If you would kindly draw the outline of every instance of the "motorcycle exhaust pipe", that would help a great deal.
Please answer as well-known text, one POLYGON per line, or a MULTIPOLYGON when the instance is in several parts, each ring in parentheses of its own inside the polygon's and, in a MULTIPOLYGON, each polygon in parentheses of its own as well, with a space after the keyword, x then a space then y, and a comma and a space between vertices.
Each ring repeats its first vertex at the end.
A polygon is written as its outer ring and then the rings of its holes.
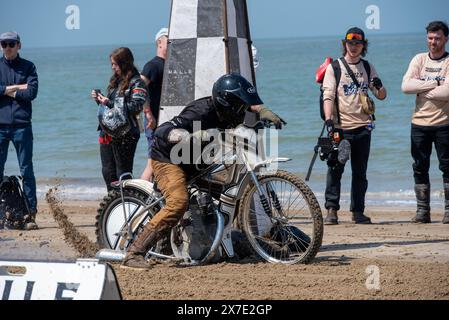
POLYGON ((96 258, 100 260, 113 261, 119 262, 123 261, 125 255, 126 254, 120 251, 116 251, 111 249, 102 249, 96 253, 96 258))

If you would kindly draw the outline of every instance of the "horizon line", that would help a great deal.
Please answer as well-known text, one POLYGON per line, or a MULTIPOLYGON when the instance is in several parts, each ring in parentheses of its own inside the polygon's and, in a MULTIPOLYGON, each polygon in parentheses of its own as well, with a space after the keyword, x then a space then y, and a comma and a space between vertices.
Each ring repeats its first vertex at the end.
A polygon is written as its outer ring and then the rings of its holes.
MULTIPOLYGON (((115 43, 101 43, 99 44, 88 44, 66 45, 59 45, 37 46, 29 46, 29 47, 25 45, 25 49, 47 49, 70 48, 95 47, 102 46, 114 46, 120 45, 115 43)), ((326 38, 341 37, 341 35, 337 35, 333 35, 305 36, 295 36, 279 37, 273 38, 275 37, 269 37, 253 38, 251 42, 270 40, 280 40, 297 39, 326 38)), ((417 35, 422 34, 417 32, 406 32, 402 33, 401 32, 397 33, 378 33, 369 35, 374 37, 381 36, 387 36, 410 35, 417 35)), ((149 42, 134 42, 132 43, 124 43, 120 44, 122 46, 141 45, 153 45, 149 42)))

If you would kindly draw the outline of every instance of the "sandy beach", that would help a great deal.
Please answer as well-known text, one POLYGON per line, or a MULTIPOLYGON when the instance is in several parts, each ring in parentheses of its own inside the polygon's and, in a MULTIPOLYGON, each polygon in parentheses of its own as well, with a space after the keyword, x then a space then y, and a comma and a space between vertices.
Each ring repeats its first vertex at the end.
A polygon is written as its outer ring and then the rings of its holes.
MULTIPOLYGON (((441 224, 442 210, 436 209, 432 216, 434 223, 427 225, 416 225, 409 223, 414 208, 395 208, 378 207, 367 209, 367 214, 373 218, 374 225, 355 225, 351 223, 349 213, 343 211, 340 216, 341 225, 326 227, 322 248, 313 263, 308 265, 280 266, 247 259, 239 262, 225 262, 208 266, 184 268, 171 265, 157 265, 151 270, 139 272, 121 269, 118 264, 114 266, 124 299, 154 299, 158 300, 181 299, 283 299, 299 300, 310 299, 436 299, 449 300, 449 226, 441 224), (375 288, 366 285, 373 268, 378 268, 380 279, 379 287, 375 288)), ((64 240, 64 234, 55 221, 48 204, 41 200, 37 221, 41 229, 34 231, 0 230, 1 259, 21 259, 64 261, 74 260, 81 255, 64 240)), ((65 201, 59 205, 79 232, 91 241, 95 241, 95 216, 99 201, 65 201)))

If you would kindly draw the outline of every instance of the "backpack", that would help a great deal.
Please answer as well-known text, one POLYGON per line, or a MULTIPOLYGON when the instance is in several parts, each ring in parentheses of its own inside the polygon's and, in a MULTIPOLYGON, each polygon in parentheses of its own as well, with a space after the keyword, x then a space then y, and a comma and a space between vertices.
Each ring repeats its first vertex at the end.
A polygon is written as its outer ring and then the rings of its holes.
MULTIPOLYGON (((324 95, 323 84, 326 69, 329 64, 332 66, 336 80, 336 95, 335 104, 337 112, 338 123, 341 123, 340 115, 339 110, 338 87, 341 79, 341 69, 339 59, 335 60, 331 58, 326 58, 325 62, 319 67, 316 73, 316 82, 320 84, 320 96, 319 100, 320 108, 320 115, 323 121, 325 120, 323 93, 324 95)), ((371 68, 369 62, 361 58, 361 60, 367 73, 369 80, 371 77, 371 68)))
POLYGON ((6 228, 7 229, 23 229, 30 215, 30 211, 27 198, 25 196, 22 186, 22 177, 14 176, 7 177, 5 176, 0 184, 0 229, 6 228))

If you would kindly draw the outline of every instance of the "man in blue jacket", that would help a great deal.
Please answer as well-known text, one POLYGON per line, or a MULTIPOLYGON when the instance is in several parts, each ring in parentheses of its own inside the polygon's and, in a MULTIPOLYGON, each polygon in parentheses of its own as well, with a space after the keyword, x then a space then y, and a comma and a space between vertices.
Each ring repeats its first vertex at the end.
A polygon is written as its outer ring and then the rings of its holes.
POLYGON ((7 32, 0 35, 0 42, 3 53, 3 57, 0 60, 0 178, 3 178, 4 170, 4 166, 7 159, 9 143, 11 140, 16 150, 18 160, 21 173, 24 180, 23 186, 25 194, 28 200, 31 216, 27 218, 27 222, 25 226, 27 230, 37 229, 35 218, 37 211, 36 186, 32 160, 33 150, 33 137, 31 121, 32 117, 32 106, 31 102, 36 98, 38 90, 38 78, 36 69, 33 63, 24 59, 19 56, 18 52, 21 48, 20 36, 15 32, 7 32))

